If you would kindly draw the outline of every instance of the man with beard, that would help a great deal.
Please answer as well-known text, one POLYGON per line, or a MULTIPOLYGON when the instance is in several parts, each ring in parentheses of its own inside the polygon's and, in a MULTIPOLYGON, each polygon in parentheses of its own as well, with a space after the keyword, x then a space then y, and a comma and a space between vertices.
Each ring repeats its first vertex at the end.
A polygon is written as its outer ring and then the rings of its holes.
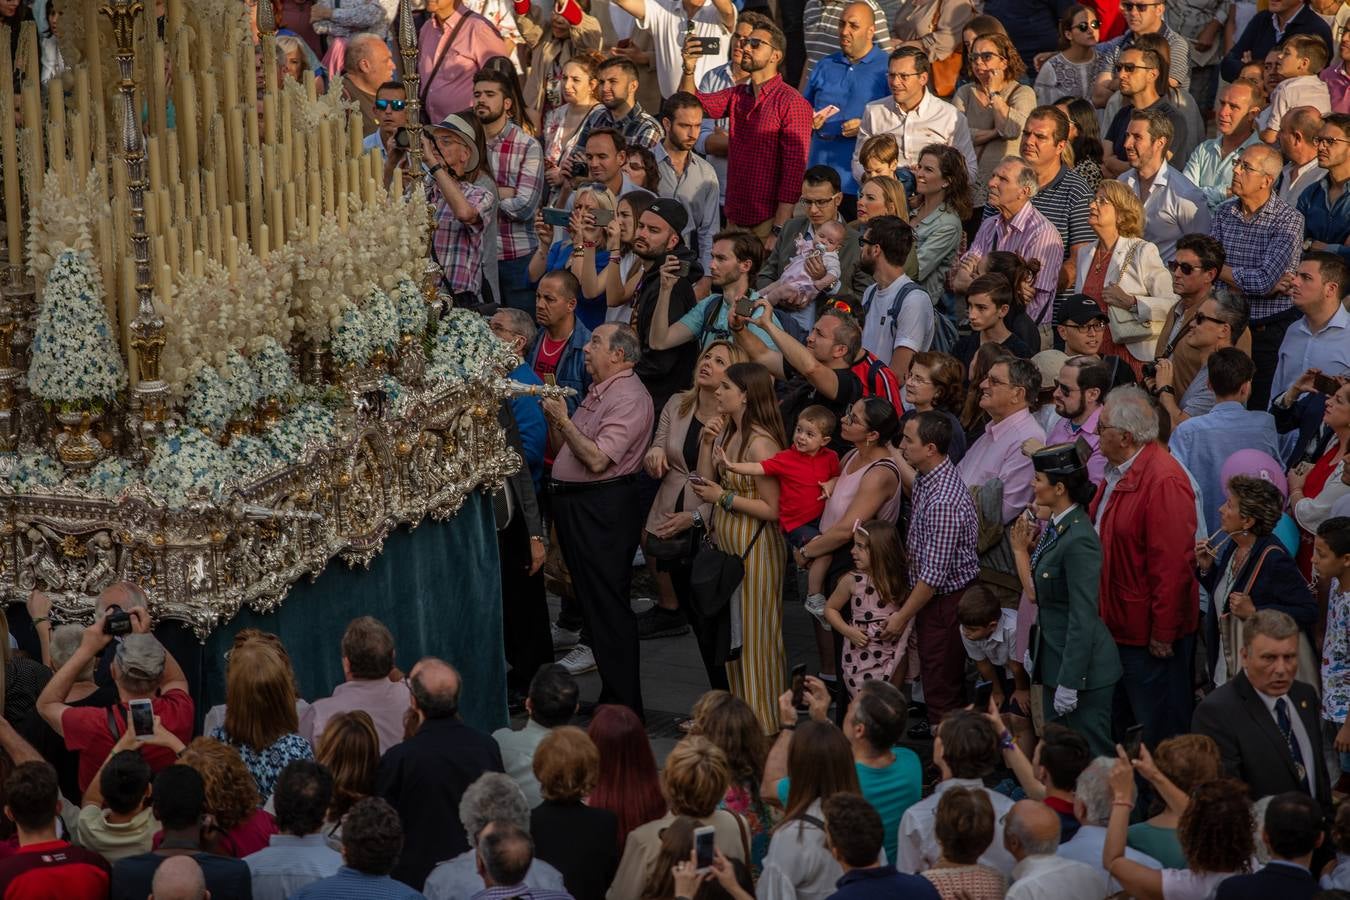
POLYGON ((1167 154, 1175 136, 1173 122, 1164 112, 1154 109, 1136 109, 1129 114, 1129 122, 1123 138, 1125 157, 1133 167, 1118 178, 1140 198, 1145 215, 1144 238, 1154 245, 1165 262, 1173 258, 1178 238, 1189 233, 1203 233, 1208 230, 1210 218, 1208 203, 1204 195, 1178 171, 1167 162, 1167 154))
POLYGON ((689 221, 684 207, 679 201, 663 197, 656 200, 641 214, 635 226, 632 251, 641 259, 644 270, 635 293, 633 303, 633 324, 641 343, 641 357, 634 371, 650 393, 654 408, 663 409, 667 400, 675 393, 689 387, 699 347, 691 342, 671 349, 657 350, 650 343, 654 319, 660 306, 664 306, 666 313, 664 325, 670 327, 693 309, 695 302, 693 285, 703 274, 693 251, 684 244, 681 235, 689 221), (657 297, 668 286, 669 297, 663 305, 657 297), (680 269, 686 266, 688 274, 680 274, 680 269))
MULTIPOLYGON (((765 16, 755 12, 742 12, 738 18, 736 27, 731 37, 731 51, 725 64, 709 71, 698 82, 699 94, 710 94, 748 81, 749 73, 742 68, 741 64, 746 48, 744 42, 765 16)), ((719 202, 725 206, 727 182, 727 160, 729 149, 728 118, 717 119, 705 116, 699 140, 694 149, 708 160, 716 172, 719 180, 720 194, 719 202)))
POLYGON ((1074 356, 1065 361, 1055 382, 1053 400, 1055 410, 1060 418, 1050 432, 1047 441, 1050 446, 1074 442, 1081 438, 1091 447, 1092 454, 1087 463, 1089 479, 1095 484, 1100 484, 1104 474, 1107 459, 1101 454, 1098 422, 1103 401, 1111 386, 1111 370, 1096 356, 1074 356))
POLYGON ((374 111, 378 121, 378 130, 364 138, 362 151, 380 150, 382 160, 387 152, 387 148, 398 129, 407 125, 406 98, 406 87, 402 82, 390 81, 381 85, 377 91, 374 102, 374 111))
POLYGON ((867 220, 861 242, 860 267, 875 280, 864 294, 862 308, 863 348, 886 362, 901 382, 908 378, 911 361, 916 353, 927 351, 931 346, 935 330, 933 302, 922 288, 904 273, 904 262, 914 241, 913 231, 907 223, 895 216, 880 216, 867 220))
POLYGON ((1184 118, 1167 99, 1167 74, 1162 71, 1162 57, 1152 49, 1131 47, 1120 52, 1115 68, 1123 103, 1103 135, 1106 154, 1102 167, 1105 176, 1117 178, 1133 164, 1126 157, 1125 135, 1133 112, 1157 109, 1172 122, 1174 140, 1170 142, 1170 146, 1188 146, 1184 118))
MULTIPOLYGON (((661 113, 665 137, 653 152, 658 167, 660 195, 682 202, 690 216, 690 224, 684 238, 688 246, 697 250, 699 261, 705 272, 710 271, 713 239, 718 230, 720 217, 719 186, 716 172, 710 164, 692 151, 699 137, 703 119, 703 109, 697 98, 690 93, 678 92, 666 100, 661 113)), ((703 299, 708 296, 711 284, 706 276, 695 285, 696 295, 703 299)))
MULTIPOLYGON (((636 99, 639 86, 639 74, 636 65, 628 59, 616 56, 602 62, 597 73, 597 99, 602 106, 590 114, 582 126, 578 147, 584 147, 590 134, 596 129, 613 128, 622 135, 627 145, 653 150, 662 139, 661 126, 653 117, 644 111, 636 99)), ((574 172, 580 167, 574 161, 574 172)))
POLYGON ((498 187, 499 202, 497 219, 499 258, 497 262, 501 305, 530 313, 534 312, 534 295, 529 283, 528 265, 537 245, 533 221, 543 195, 543 160, 541 146, 514 121, 523 116, 525 111, 515 109, 508 75, 494 69, 482 69, 474 77, 474 112, 483 129, 489 166, 498 187))
MULTIPOLYGON (((764 254, 762 243, 751 233, 741 230, 729 230, 718 233, 713 239, 712 260, 710 274, 713 287, 719 291, 702 300, 679 320, 669 324, 668 306, 671 292, 663 281, 658 295, 648 344, 655 350, 665 350, 693 342, 701 348, 716 340, 733 340, 734 336, 729 324, 729 318, 740 300, 757 300, 759 293, 750 288, 750 277, 760 269, 764 254)), ((752 323, 747 325, 771 350, 776 347, 768 333, 752 323)))

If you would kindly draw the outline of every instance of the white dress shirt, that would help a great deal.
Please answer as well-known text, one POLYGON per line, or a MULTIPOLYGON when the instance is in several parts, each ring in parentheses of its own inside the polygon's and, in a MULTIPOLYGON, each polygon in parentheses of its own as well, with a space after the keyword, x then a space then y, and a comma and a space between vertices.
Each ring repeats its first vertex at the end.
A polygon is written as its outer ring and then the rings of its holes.
POLYGON ((861 148, 869 137, 880 134, 894 135, 899 148, 899 166, 904 167, 916 165, 924 147, 930 144, 948 144, 956 148, 966 160, 970 178, 975 179, 977 170, 976 156, 966 117, 952 104, 926 92, 918 105, 911 111, 901 111, 893 97, 887 97, 868 103, 864 110, 853 155, 852 170, 855 178, 861 181, 864 172, 858 158, 861 148))
POLYGON ((1006 895, 1007 900, 1065 900, 1070 897, 1076 900, 1102 900, 1106 894, 1102 881, 1097 871, 1083 863, 1051 855, 1039 855, 1026 857, 1014 867, 1012 876, 1013 882, 1006 895))
MULTIPOLYGON (((1208 202, 1203 192, 1170 165, 1164 164, 1156 175, 1143 202, 1145 217, 1145 238, 1156 246, 1162 261, 1167 262, 1174 256, 1177 240, 1187 233, 1209 233, 1210 217, 1208 202)), ((1140 196, 1140 179, 1136 169, 1132 168, 1119 177, 1136 196, 1140 196)))
POLYGON ((1315 74, 1284 79, 1271 93, 1267 107, 1257 117, 1258 131, 1272 130, 1279 133, 1283 116, 1292 109, 1303 106, 1313 107, 1323 116, 1332 111, 1328 85, 1315 74))
POLYGON ((1098 507, 1096 520, 1093 525, 1099 532, 1102 519, 1116 485, 1120 482, 1139 455, 1143 447, 1127 460, 1118 466, 1108 464, 1104 472, 1105 484, 1105 489, 1098 507))
POLYGON ((1306 190, 1323 177, 1326 173, 1319 165, 1316 157, 1301 166, 1296 166, 1291 162, 1282 167, 1277 197, 1296 209, 1299 198, 1306 190))
POLYGON ((899 827, 896 868, 904 873, 918 873, 934 867, 940 858, 941 850, 935 835, 936 808, 943 794, 951 788, 959 786, 983 791, 991 802, 995 819, 993 841, 977 862, 995 869, 1008 876, 1014 871, 1015 860, 1003 846, 1003 818, 1012 808, 1014 801, 1003 794, 987 789, 980 779, 951 778, 941 782, 935 788, 933 794, 910 807, 903 815, 899 827))
POLYGON ((695 57, 695 83, 711 70, 727 63, 733 37, 723 26, 721 14, 713 3, 704 3, 692 17, 687 16, 682 4, 675 0, 646 0, 646 19, 636 23, 638 27, 648 30, 652 38, 653 63, 662 96, 667 98, 678 91, 683 64, 682 51, 685 38, 691 32, 701 38, 715 38, 719 40, 718 53, 695 57))
MULTIPOLYGON (((1082 863, 1094 869, 1102 880, 1103 891, 1107 894, 1112 894, 1123 890, 1119 884, 1106 870, 1103 865, 1103 851, 1107 831, 1106 827, 1083 824, 1071 839, 1061 844, 1058 851, 1060 857, 1082 863)), ((1125 852, 1126 858, 1153 869, 1161 870, 1163 866, 1158 860, 1133 848, 1127 846, 1125 852)))
MULTIPOLYGON (((1284 699, 1291 726, 1292 735, 1297 742, 1303 759, 1310 794, 1316 799, 1316 779, 1313 766, 1323 764, 1320 755, 1314 755, 1314 747, 1300 717, 1295 702, 1285 694, 1279 697, 1268 695, 1258 690, 1257 694, 1265 705, 1278 729, 1279 725, 1278 715, 1275 708, 1278 700, 1284 699)), ((1320 754, 1320 743, 1318 749, 1320 754)))

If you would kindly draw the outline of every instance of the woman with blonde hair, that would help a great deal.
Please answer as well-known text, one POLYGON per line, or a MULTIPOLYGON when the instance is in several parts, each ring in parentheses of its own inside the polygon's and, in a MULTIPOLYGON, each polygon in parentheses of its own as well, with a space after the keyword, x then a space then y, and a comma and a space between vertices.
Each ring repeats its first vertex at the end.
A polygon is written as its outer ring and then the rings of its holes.
MULTIPOLYGON (((562 237, 554 242, 555 227, 544 221, 542 209, 536 213, 535 228, 539 244, 529 263, 528 274, 531 284, 535 284, 548 272, 566 269, 580 280, 582 271, 600 276, 609 262, 610 252, 607 248, 608 235, 604 227, 596 224, 596 212, 604 211, 612 218, 616 209, 616 198, 607 188, 590 183, 574 192, 570 222, 562 231, 562 237)), ((608 306, 606 294, 602 288, 597 294, 578 297, 575 313, 577 319, 592 330, 604 322, 608 306)))
POLYGON ((240 859, 268 846, 270 837, 278 831, 273 817, 260 807, 260 799, 253 776, 235 749, 213 738, 198 737, 179 753, 178 763, 192 768, 200 774, 204 784, 206 821, 203 826, 204 850, 240 859))
MULTIPOLYGON (((896 178, 885 175, 866 176, 860 185, 857 209, 857 219, 848 226, 862 234, 866 221, 879 216, 893 216, 905 221, 909 220, 909 201, 903 184, 896 178)), ((917 282, 919 273, 919 261, 915 247, 911 248, 904 265, 905 274, 917 282)))
POLYGON ((271 796, 276 780, 286 765, 294 759, 313 759, 312 747, 298 732, 298 718, 296 714, 294 675, 288 659, 267 641, 250 640, 232 650, 227 673, 225 722, 221 727, 212 730, 209 736, 235 748, 253 776, 262 802, 271 796))
POLYGON ((1098 239, 1080 250, 1077 256, 1075 293, 1087 294, 1108 316, 1108 330, 1104 333, 1099 353, 1103 356, 1115 355, 1128 363, 1139 381, 1143 379, 1143 363, 1152 361, 1158 334, 1168 312, 1177 301, 1170 272, 1164 265, 1156 245, 1144 239, 1144 210, 1138 197, 1122 182, 1103 179, 1088 207, 1088 222, 1098 239))
POLYGON ((325 840, 335 849, 341 850, 341 834, 342 822, 348 811, 359 801, 374 794, 375 776, 380 758, 378 733, 369 714, 362 709, 338 714, 329 720, 320 738, 316 754, 316 761, 325 766, 333 776, 333 790, 324 828, 325 840))
POLYGON ((602 900, 617 869, 619 858, 616 838, 619 821, 611 810, 587 806, 584 801, 598 782, 600 761, 598 748, 585 732, 575 726, 560 726, 551 730, 536 749, 532 767, 544 801, 532 811, 530 826, 536 857, 554 866, 561 873, 568 892, 577 900, 602 900))

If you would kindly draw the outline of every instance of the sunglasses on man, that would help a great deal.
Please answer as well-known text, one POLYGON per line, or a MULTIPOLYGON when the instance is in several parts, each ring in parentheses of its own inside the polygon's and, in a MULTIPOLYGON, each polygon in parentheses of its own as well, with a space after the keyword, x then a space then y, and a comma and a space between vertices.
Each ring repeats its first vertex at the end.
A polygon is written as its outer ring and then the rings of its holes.
POLYGON ((400 99, 390 99, 382 98, 374 101, 373 105, 375 110, 381 112, 389 110, 396 112, 402 112, 406 107, 408 101, 400 99))

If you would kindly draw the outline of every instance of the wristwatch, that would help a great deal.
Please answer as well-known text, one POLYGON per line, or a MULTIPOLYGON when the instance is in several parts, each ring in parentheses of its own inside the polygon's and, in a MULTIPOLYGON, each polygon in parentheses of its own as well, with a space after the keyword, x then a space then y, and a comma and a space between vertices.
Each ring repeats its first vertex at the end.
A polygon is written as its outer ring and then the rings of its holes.
POLYGON ((776 224, 771 227, 770 232, 772 235, 776 237, 780 235, 783 229, 783 226, 779 224, 776 224))
POLYGON ((1174 387, 1170 385, 1168 385, 1158 388, 1158 394, 1171 394, 1175 396, 1176 392, 1174 387))
POLYGON ((434 178, 437 172, 447 169, 445 165, 441 163, 436 163, 428 168, 428 174, 434 178))
POLYGON ((693 523, 695 527, 704 527, 704 521, 700 511, 696 509, 691 513, 693 523))

